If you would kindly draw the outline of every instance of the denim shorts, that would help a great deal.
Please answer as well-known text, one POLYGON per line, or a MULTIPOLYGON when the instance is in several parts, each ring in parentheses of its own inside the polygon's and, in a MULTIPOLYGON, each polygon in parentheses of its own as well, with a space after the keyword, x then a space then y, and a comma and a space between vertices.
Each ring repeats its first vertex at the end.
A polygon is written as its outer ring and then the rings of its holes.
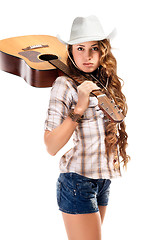
POLYGON ((98 212, 99 210, 98 206, 107 206, 108 204, 110 187, 110 183, 111 183, 110 179, 93 179, 85 177, 76 173, 60 173, 59 177, 57 181, 57 201, 59 208, 62 212, 73 214, 82 214, 98 212))

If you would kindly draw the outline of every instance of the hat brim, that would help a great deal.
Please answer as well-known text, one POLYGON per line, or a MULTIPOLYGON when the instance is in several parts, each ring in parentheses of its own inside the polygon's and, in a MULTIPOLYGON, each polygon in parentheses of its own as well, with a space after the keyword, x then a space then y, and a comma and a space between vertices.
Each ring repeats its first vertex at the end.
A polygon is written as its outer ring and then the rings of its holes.
POLYGON ((109 35, 105 36, 106 35, 100 36, 95 36, 83 37, 74 39, 67 41, 62 40, 60 36, 58 35, 56 36, 58 40, 62 43, 66 45, 70 45, 79 44, 84 42, 93 41, 100 41, 106 39, 110 39, 114 38, 117 33, 117 30, 115 29, 113 29, 111 33, 109 35))
POLYGON ((66 45, 70 45, 79 44, 85 42, 94 41, 98 41, 103 40, 107 38, 107 36, 103 36, 97 37, 98 36, 93 37, 95 36, 91 37, 82 37, 80 38, 67 41, 65 41, 60 38, 60 36, 57 36, 58 40, 64 44, 66 45))

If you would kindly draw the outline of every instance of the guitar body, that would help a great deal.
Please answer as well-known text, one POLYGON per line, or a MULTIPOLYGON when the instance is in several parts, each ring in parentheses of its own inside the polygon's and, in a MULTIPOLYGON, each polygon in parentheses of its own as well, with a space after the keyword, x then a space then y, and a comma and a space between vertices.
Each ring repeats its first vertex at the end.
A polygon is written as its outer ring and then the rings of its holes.
POLYGON ((65 45, 58 41, 56 37, 45 35, 29 35, 25 36, 17 37, 0 40, 0 69, 9 73, 17 75, 21 77, 28 83, 32 86, 37 87, 51 87, 54 81, 61 73, 57 68, 50 64, 43 56, 56 56, 64 63, 66 63, 67 55, 65 45))

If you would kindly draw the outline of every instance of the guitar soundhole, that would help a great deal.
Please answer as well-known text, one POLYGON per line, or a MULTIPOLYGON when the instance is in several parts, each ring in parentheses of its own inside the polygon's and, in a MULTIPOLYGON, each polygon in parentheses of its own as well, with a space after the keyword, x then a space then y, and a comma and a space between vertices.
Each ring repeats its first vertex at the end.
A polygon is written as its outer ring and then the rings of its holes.
POLYGON ((39 56, 39 59, 44 61, 55 60, 59 58, 55 55, 51 54, 43 54, 39 56))

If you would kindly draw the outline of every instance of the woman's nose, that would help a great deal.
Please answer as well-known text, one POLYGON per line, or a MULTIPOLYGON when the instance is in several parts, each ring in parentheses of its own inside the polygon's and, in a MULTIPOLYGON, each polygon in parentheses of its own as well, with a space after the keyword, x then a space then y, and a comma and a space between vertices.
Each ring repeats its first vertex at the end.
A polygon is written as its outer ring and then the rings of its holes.
POLYGON ((90 60, 92 57, 91 51, 89 49, 87 52, 86 50, 86 55, 85 56, 87 60, 90 60))

